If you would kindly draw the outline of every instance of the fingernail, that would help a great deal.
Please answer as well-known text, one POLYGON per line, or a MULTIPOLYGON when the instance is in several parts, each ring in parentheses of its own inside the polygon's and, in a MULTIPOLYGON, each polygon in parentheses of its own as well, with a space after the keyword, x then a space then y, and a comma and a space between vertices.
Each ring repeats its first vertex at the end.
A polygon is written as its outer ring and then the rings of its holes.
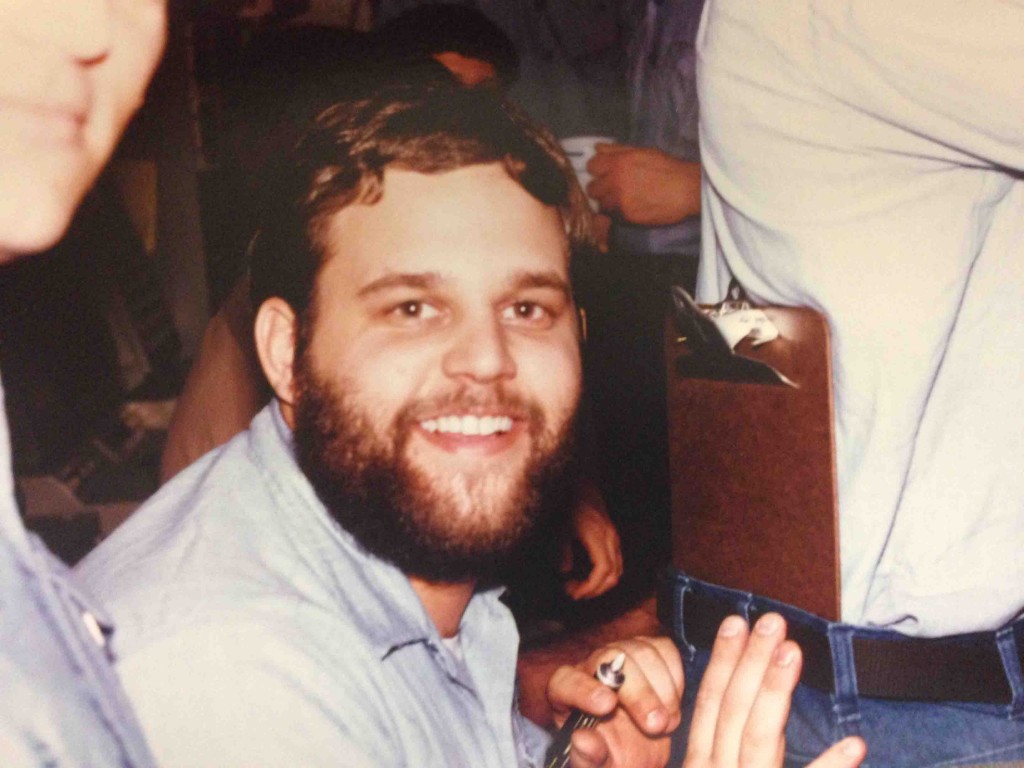
POLYGON ((843 753, 848 756, 854 756, 860 753, 860 743, 856 738, 848 737, 842 743, 840 748, 843 753))
POLYGON ((775 653, 774 658, 776 665, 784 668, 789 666, 795 661, 796 653, 792 646, 784 645, 778 648, 775 653))
POLYGON ((649 712, 645 719, 646 727, 649 732, 660 732, 664 727, 667 720, 667 715, 662 709, 656 709, 649 712))
POLYGON ((601 710, 614 706, 617 700, 615 695, 610 689, 603 687, 595 690, 591 697, 594 707, 601 710))
POLYGON ((771 635, 778 631, 780 624, 780 620, 778 616, 772 614, 768 614, 760 619, 755 626, 756 633, 766 636, 771 635))
POLYGON ((739 634, 742 628, 745 623, 743 619, 738 616, 728 616, 722 623, 719 630, 719 635, 723 637, 733 637, 739 634))

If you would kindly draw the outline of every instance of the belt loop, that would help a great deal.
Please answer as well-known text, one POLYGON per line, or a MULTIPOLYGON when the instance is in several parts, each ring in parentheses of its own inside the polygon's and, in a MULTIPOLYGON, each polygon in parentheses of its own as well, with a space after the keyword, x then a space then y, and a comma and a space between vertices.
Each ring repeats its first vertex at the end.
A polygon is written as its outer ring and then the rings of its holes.
POLYGON ((687 638, 685 632, 685 596, 692 591, 691 580, 686 576, 678 572, 674 577, 674 582, 672 586, 671 618, 673 635, 687 662, 693 661, 697 649, 687 638))
POLYGON ((755 608, 755 596, 751 593, 744 593, 742 603, 737 604, 737 610, 747 622, 749 626, 756 620, 757 616, 752 617, 752 612, 755 608))
POLYGON ((852 642, 854 628, 840 624, 829 624, 828 633, 834 677, 833 710, 843 737, 858 733, 860 718, 855 663, 852 642))
POLYGON ((1022 675, 1021 660, 1024 655, 1024 648, 1018 647, 1022 639, 1015 630, 1016 622, 997 631, 995 637, 997 645, 1012 694, 1012 698, 1009 708, 1009 716, 1013 719, 1021 719, 1024 714, 1024 675, 1022 675))

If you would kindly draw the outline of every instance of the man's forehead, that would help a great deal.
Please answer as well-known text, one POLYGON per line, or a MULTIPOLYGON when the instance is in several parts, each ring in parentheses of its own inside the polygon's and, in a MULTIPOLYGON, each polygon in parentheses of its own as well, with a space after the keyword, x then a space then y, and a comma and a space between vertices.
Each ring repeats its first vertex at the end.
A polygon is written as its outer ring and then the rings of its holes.
POLYGON ((455 170, 429 174, 391 167, 384 174, 382 194, 373 202, 351 204, 334 215, 328 229, 328 262, 340 261, 360 287, 390 274, 423 275, 440 282, 449 282, 469 275, 495 282, 513 282, 525 275, 556 275, 563 283, 568 280, 569 243, 559 211, 534 199, 497 163, 468 166, 455 170))

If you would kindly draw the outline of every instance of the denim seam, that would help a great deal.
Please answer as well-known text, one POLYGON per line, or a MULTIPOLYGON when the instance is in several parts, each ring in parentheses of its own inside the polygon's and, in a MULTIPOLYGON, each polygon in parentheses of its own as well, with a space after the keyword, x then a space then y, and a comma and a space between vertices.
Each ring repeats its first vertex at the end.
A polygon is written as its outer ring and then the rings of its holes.
POLYGON ((675 635, 679 640, 685 651, 687 661, 692 661, 695 657, 697 649, 688 639, 685 632, 685 595, 692 590, 688 577, 680 580, 673 592, 674 605, 673 618, 675 635))
POLYGON ((1017 642, 1013 625, 1002 628, 996 632, 996 643, 1003 665, 1006 678, 1011 689, 1012 697, 1011 702, 1007 709, 1007 719, 1012 720, 1021 719, 1024 714, 1024 683, 1017 646, 1017 642))
POLYGON ((862 717, 859 709, 855 662, 853 653, 852 642, 853 628, 833 625, 828 628, 828 634, 833 666, 833 687, 832 708, 838 725, 842 726, 852 723, 859 723, 862 717))
POLYGON ((750 622, 750 612, 754 602, 754 597, 753 593, 746 592, 743 597, 743 602, 737 607, 749 625, 750 622))

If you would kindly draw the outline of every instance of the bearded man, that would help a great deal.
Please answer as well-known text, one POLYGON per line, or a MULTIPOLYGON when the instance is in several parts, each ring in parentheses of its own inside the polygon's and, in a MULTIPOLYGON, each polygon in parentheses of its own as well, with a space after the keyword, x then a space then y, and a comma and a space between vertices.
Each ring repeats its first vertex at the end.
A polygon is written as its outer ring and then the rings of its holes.
MULTIPOLYGON (((115 643, 121 674, 161 764, 172 766, 539 766, 548 736, 519 715, 514 701, 517 631, 490 578, 546 510, 563 508, 564 489, 571 487, 573 422, 580 393, 579 338, 569 275, 570 253, 588 247, 588 207, 553 142, 495 96, 436 84, 385 88, 371 98, 337 105, 323 114, 299 145, 252 247, 256 347, 275 398, 244 433, 181 473, 81 565, 79 574, 120 620, 115 643)), ((549 696, 560 713, 576 706, 606 717, 597 729, 574 736, 572 765, 662 765, 668 754, 668 734, 679 722, 681 663, 672 644, 661 638, 627 640, 553 676, 549 696), (624 651, 626 682, 617 694, 592 679, 594 668, 624 651)), ((707 755, 724 739, 738 754, 743 735, 761 736, 762 751, 773 761, 800 659, 777 617, 750 635, 734 622, 723 636, 718 682, 742 681, 730 707, 711 707, 702 724, 707 755)), ((724 683, 707 701, 727 701, 724 683)))

